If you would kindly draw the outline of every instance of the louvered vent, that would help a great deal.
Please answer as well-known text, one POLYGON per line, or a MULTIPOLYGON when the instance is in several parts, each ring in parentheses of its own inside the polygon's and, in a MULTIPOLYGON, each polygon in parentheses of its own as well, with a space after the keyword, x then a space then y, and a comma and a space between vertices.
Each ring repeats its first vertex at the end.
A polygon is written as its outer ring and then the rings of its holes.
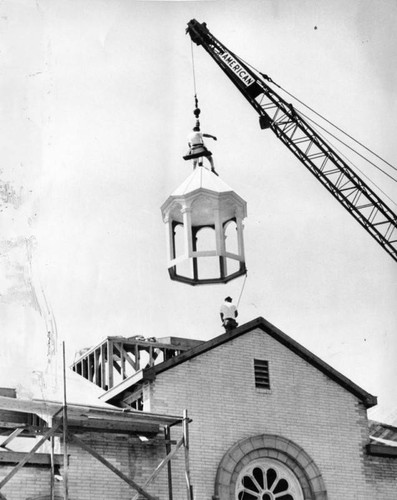
POLYGON ((269 364, 267 360, 254 359, 255 386, 262 389, 270 389, 269 366, 269 364))

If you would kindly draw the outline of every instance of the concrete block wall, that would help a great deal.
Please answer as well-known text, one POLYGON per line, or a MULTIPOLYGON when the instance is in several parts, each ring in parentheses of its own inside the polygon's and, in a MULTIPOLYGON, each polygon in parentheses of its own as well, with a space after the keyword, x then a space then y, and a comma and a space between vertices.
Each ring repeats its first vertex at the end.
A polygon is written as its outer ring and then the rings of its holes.
MULTIPOLYGON (((190 427, 192 481, 195 488, 195 498, 210 500, 214 492, 214 483, 218 465, 224 455, 237 441, 247 437, 265 434, 279 435, 296 443, 313 459, 320 470, 327 489, 329 500, 372 500, 376 497, 368 486, 364 469, 364 448, 368 440, 366 410, 356 397, 274 339, 257 329, 211 350, 199 356, 159 374, 150 387, 150 411, 156 412, 173 413, 176 409, 187 408, 193 421, 190 427), (262 390, 255 388, 253 358, 269 360, 271 390, 262 390)), ((183 482, 174 496, 175 500, 184 500, 183 477, 176 475, 174 481, 183 482)))
MULTIPOLYGON (((130 500, 136 491, 96 459, 77 445, 70 443, 68 447, 69 462, 68 479, 69 500, 130 500)), ((80 438, 127 476, 142 486, 165 455, 166 455, 164 443, 149 444, 143 443, 136 437, 129 437, 125 435, 94 433, 81 435, 80 438)), ((28 466, 22 469, 16 474, 2 491, 8 500, 23 500, 50 493, 50 472, 49 467, 28 466)), ((146 488, 148 492, 160 498, 168 498, 168 490, 166 472, 164 471, 159 476, 151 487, 146 488)), ((5 477, 13 467, 0 465, 0 478, 5 477)), ((56 481, 56 493, 63 498, 63 483, 56 481)), ((60 473, 64 472, 61 466, 60 473)))

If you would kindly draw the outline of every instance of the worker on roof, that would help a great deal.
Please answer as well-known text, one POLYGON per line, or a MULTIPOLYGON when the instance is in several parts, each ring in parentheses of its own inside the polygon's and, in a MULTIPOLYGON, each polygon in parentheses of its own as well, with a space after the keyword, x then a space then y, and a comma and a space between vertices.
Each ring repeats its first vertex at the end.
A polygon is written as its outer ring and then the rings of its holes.
POLYGON ((216 141, 217 139, 214 135, 207 134, 200 132, 200 127, 198 122, 196 122, 196 126, 194 127, 192 132, 188 135, 188 139, 189 151, 183 158, 187 160, 193 159, 193 169, 197 168, 197 163, 199 166, 203 166, 202 157, 206 157, 209 162, 211 167, 211 171, 216 175, 218 175, 214 167, 214 162, 212 157, 212 153, 207 149, 204 143, 204 137, 212 138, 216 141))
POLYGON ((238 315, 237 307, 232 303, 232 298, 229 296, 224 299, 223 305, 222 303, 220 310, 220 315, 222 323, 226 331, 227 332, 232 330, 238 326, 238 324, 235 319, 238 315))

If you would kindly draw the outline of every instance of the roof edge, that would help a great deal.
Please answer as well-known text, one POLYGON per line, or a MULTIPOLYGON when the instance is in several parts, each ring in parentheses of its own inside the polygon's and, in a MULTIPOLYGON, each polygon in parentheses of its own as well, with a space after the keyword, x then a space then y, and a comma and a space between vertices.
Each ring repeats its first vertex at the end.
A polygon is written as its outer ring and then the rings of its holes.
POLYGON ((262 317, 258 317, 248 322, 229 332, 216 337, 173 358, 157 365, 143 370, 143 380, 154 380, 157 374, 179 365, 229 341, 251 331, 257 327, 285 346, 300 357, 309 363, 357 397, 363 402, 366 408, 371 408, 377 404, 377 397, 372 395, 360 387, 303 346, 273 325, 262 317))
POLYGON ((366 449, 368 454, 371 455, 384 457, 393 458, 397 459, 397 447, 394 447, 381 444, 375 444, 371 443, 366 445, 366 449))

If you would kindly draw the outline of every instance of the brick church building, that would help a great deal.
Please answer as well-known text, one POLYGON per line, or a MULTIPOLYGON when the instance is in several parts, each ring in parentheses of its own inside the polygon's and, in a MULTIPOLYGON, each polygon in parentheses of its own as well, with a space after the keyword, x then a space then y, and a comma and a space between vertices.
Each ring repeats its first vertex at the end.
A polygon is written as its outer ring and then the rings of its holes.
MULTIPOLYGON (((175 338, 155 339, 108 337, 99 345, 84 352, 73 366, 73 371, 101 388, 100 400, 104 410, 91 410, 102 424, 85 423, 75 407, 71 411, 80 441, 87 443, 120 469, 126 477, 140 485, 146 484, 166 448, 168 453, 182 435, 181 417, 172 417, 188 409, 189 422, 188 489, 186 479, 186 453, 177 453, 146 488, 147 497, 171 500, 191 498, 198 500, 389 500, 397 496, 397 428, 368 422, 367 410, 376 404, 376 398, 358 386, 264 319, 259 318, 206 342, 175 338), (147 416, 153 426, 150 433, 145 426, 126 431, 125 419, 130 414, 147 416), (168 439, 155 427, 162 424, 168 429, 168 439), (106 419, 112 419, 112 411, 115 423, 111 434, 106 419)), ((109 470, 79 447, 79 441, 71 441, 69 448, 69 499, 118 499, 145 498, 109 470)), ((51 499, 47 492, 48 472, 36 464, 20 470, 4 489, 0 491, 8 499, 51 499), (17 494, 11 487, 19 477, 27 489, 17 494), (35 494, 27 494, 34 484, 35 494)), ((12 465, 5 465, 3 456, 0 479, 12 465)), ((53 498, 64 498, 57 483, 57 495, 53 498)), ((60 442, 59 457, 62 452, 62 438, 60 442)))

